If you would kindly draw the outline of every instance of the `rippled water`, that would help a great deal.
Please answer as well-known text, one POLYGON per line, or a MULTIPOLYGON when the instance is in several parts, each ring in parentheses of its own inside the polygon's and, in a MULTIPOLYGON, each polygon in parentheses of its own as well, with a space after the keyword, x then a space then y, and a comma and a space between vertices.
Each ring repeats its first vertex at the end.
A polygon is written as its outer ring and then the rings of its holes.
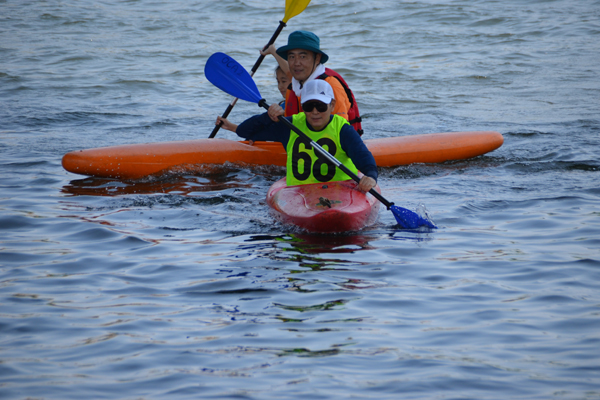
MULTIPOLYGON (((424 205, 440 229, 431 232, 399 231, 391 214, 383 209, 378 224, 363 232, 342 236, 310 236, 274 223, 263 200, 268 187, 284 174, 281 168, 254 169, 228 165, 217 171, 155 177, 133 182, 76 176, 63 170, 59 161, 66 152, 83 148, 208 137, 216 117, 231 99, 208 83, 203 74, 204 62, 215 51, 227 52, 249 68, 283 16, 284 1, 249 0, 195 1, 1 1, 0 7, 0 398, 62 398, 200 398, 549 399, 591 399, 600 397, 600 111, 600 1, 539 0, 535 1, 313 1, 302 14, 290 20, 277 44, 282 46, 293 29, 316 31, 334 67, 351 83, 364 115, 365 138, 448 131, 493 130, 501 132, 506 142, 500 149, 472 160, 382 169, 380 183, 387 198, 412 209, 424 205)), ((274 61, 268 58, 254 77, 268 102, 280 100, 273 76, 274 61)), ((236 122, 261 111, 254 105, 238 103, 230 118, 236 122)), ((218 137, 235 138, 221 130, 218 137)))

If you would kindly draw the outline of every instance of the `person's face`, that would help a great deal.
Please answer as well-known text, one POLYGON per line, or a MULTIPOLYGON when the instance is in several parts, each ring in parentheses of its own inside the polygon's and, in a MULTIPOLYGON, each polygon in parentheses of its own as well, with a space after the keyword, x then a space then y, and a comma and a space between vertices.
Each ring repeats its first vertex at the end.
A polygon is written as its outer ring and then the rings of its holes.
POLYGON ((281 69, 277 69, 276 72, 276 76, 278 87, 278 88, 280 92, 285 99, 286 96, 286 92, 289 85, 290 81, 288 77, 281 69))
POLYGON ((315 68, 320 62, 321 54, 302 49, 289 50, 287 54, 290 71, 293 77, 300 82, 304 82, 313 72, 315 68))
POLYGON ((306 114, 307 122, 312 126, 313 130, 318 131, 324 129, 329 122, 331 113, 335 105, 335 99, 332 99, 330 104, 326 104, 322 102, 315 100, 310 100, 302 104, 303 110, 306 114))

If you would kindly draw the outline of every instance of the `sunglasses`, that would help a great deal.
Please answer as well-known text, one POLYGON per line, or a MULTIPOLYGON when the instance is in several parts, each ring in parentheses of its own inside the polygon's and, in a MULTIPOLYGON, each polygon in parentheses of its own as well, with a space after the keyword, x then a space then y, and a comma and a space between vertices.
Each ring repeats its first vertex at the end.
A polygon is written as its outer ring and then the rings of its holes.
POLYGON ((307 102, 302 104, 302 108, 304 112, 312 112, 315 107, 318 112, 323 112, 327 111, 329 105, 319 101, 309 101, 307 102))

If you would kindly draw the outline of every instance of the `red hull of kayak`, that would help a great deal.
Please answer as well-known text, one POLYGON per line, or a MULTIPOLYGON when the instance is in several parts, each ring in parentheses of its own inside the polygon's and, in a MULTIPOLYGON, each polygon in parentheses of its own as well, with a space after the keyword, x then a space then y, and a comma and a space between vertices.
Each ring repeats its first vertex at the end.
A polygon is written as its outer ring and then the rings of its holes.
MULTIPOLYGON (((294 225, 306 231, 317 233, 335 233, 361 230, 365 227, 371 225, 376 221, 380 204, 372 195, 363 193, 357 189, 357 184, 353 181, 333 182, 292 186, 286 186, 285 177, 272 185, 267 194, 267 203, 271 208, 275 217, 282 223, 294 225)), ((375 189, 380 192, 378 185, 375 189)))

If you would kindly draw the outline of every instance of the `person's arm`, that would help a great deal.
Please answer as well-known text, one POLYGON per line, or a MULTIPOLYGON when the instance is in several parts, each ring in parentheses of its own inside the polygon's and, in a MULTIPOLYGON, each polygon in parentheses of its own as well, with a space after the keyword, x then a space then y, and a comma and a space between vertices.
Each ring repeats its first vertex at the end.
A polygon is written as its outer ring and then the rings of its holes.
MULTIPOLYGON (((286 149, 290 134, 290 129, 285 124, 273 121, 269 116, 267 112, 254 116, 239 124, 236 130, 237 135, 245 139, 253 141, 268 141, 281 142, 286 149)), ((291 117, 287 119, 291 121, 291 117)))
POLYGON ((341 116, 346 120, 350 119, 348 113, 351 105, 347 95, 341 83, 334 77, 328 77, 326 80, 331 86, 333 90, 336 103, 334 108, 333 113, 341 116))
POLYGON ((378 169, 374 158, 372 154, 368 149, 354 128, 350 125, 344 125, 340 133, 340 141, 342 149, 346 152, 354 164, 364 175, 373 179, 376 183, 378 176, 378 169))
POLYGON ((267 49, 263 51, 263 50, 260 51, 261 55, 266 56, 270 54, 275 58, 283 72, 287 75, 290 80, 290 82, 292 77, 289 69, 289 65, 287 61, 281 57, 276 53, 276 49, 274 45, 270 45, 267 49))
POLYGON ((232 132, 236 132, 237 128, 237 125, 232 123, 227 119, 220 116, 218 116, 215 124, 218 126, 222 123, 221 127, 232 132))

